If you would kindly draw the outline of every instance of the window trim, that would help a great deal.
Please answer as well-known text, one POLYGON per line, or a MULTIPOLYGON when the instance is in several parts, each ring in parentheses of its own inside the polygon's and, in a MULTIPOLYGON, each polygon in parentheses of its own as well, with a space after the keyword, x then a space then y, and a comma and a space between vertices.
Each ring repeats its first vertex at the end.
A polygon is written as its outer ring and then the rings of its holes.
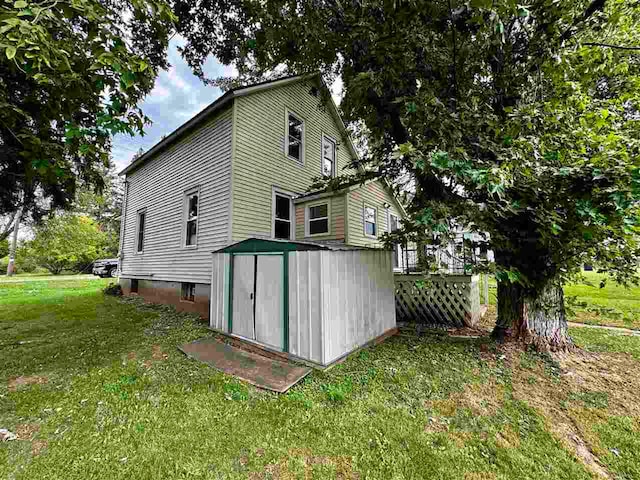
POLYGON ((338 144, 335 138, 323 132, 322 133, 321 138, 320 167, 320 171, 321 177, 326 178, 335 178, 337 175, 338 148, 338 144), (334 148, 333 170, 330 176, 326 176, 324 173, 324 145, 325 139, 332 143, 334 148))
POLYGON ((183 194, 183 218, 181 230, 182 230, 182 239, 181 244, 183 249, 197 249, 198 245, 198 237, 200 232, 199 225, 201 206, 200 185, 192 188, 185 190, 183 194), (197 206, 198 212, 196 216, 196 228, 195 243, 191 245, 187 245, 187 237, 188 239, 187 231, 189 219, 189 199, 194 195, 196 195, 198 199, 198 204, 197 206))
POLYGON ((146 207, 136 211, 136 215, 135 244, 135 254, 143 254, 147 227, 148 226, 147 217, 147 209, 146 207), (140 219, 141 215, 144 215, 144 225, 142 231, 142 249, 139 249, 140 245, 140 219))
POLYGON ((276 195, 288 198, 290 207, 290 236, 289 240, 295 240, 295 206, 293 200, 296 196, 294 193, 283 190, 276 187, 272 187, 272 194, 271 217, 271 238, 276 240, 275 233, 276 209, 276 195))
POLYGON ((373 238, 377 239, 379 230, 378 225, 379 227, 378 216, 378 209, 365 203, 362 210, 363 228, 363 232, 366 238, 373 238), (375 228, 375 234, 373 235, 367 233, 366 226, 367 221, 366 220, 366 211, 367 207, 374 210, 375 228))
POLYGON ((331 235, 331 202, 327 200, 310 203, 305 206, 305 237, 315 237, 322 236, 331 235), (322 205, 327 205, 327 216, 314 219, 314 221, 318 220, 322 220, 326 218, 327 222, 327 231, 319 233, 311 234, 310 231, 310 223, 312 220, 310 217, 310 208, 320 206, 322 205))
MULTIPOLYGON (((398 243, 394 244, 394 248, 393 253, 397 255, 398 261, 398 265, 392 269, 395 271, 403 271, 402 264, 402 254, 401 245, 398 243)), ((391 212, 390 208, 387 208, 387 233, 392 233, 391 226, 391 217, 395 217, 398 228, 400 228, 400 215, 391 212)))
POLYGON ((300 165, 304 165, 305 161, 306 132, 306 123, 305 119, 294 111, 286 107, 285 110, 285 125, 284 146, 285 156, 289 159, 296 162, 300 165), (300 147, 300 159, 294 157, 289 154, 289 116, 293 116, 302 123, 302 137, 300 147))
POLYGON ((180 302, 189 303, 195 303, 195 294, 196 284, 192 282, 181 282, 180 302), (188 285, 193 287, 193 299, 189 299, 184 293, 185 293, 185 287, 186 285, 188 290, 189 289, 188 285))

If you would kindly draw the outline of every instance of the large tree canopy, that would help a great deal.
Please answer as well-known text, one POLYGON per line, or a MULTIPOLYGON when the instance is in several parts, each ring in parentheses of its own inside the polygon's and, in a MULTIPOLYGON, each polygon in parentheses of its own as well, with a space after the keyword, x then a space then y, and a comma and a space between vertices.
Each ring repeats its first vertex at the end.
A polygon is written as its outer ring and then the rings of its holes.
POLYGON ((543 346, 562 348, 568 344, 561 285, 585 260, 594 261, 622 281, 632 280, 637 269, 640 184, 639 130, 640 82, 639 31, 640 5, 622 0, 534 0, 524 5, 511 0, 366 1, 294 0, 177 0, 181 32, 189 39, 183 55, 201 77, 203 63, 210 53, 237 66, 241 82, 281 73, 323 72, 327 77, 341 76, 344 96, 341 106, 347 120, 364 126, 369 149, 363 163, 367 172, 395 179, 408 175, 415 187, 411 208, 412 221, 405 223, 404 233, 418 240, 428 232, 446 233, 450 219, 490 234, 499 282, 499 334, 512 325, 517 335, 543 346))
POLYGON ((1 0, 0 5, 0 215, 10 214, 20 206, 36 215, 42 210, 68 206, 74 198, 77 182, 101 187, 100 170, 109 163, 110 135, 116 133, 141 133, 147 119, 136 105, 141 98, 152 89, 158 69, 166 66, 166 48, 175 17, 164 0, 63 0, 36 2, 24 0, 1 0), (47 201, 35 202, 39 198, 47 201))

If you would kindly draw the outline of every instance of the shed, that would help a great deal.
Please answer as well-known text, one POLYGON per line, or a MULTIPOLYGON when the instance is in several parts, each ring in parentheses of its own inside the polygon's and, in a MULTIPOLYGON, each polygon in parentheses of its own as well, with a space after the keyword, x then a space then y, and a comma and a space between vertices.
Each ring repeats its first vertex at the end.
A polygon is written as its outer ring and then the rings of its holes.
POLYGON ((210 322, 211 328, 279 352, 324 366, 329 365, 354 350, 394 330, 396 326, 392 256, 391 251, 315 243, 251 238, 214 252, 211 285, 210 322))

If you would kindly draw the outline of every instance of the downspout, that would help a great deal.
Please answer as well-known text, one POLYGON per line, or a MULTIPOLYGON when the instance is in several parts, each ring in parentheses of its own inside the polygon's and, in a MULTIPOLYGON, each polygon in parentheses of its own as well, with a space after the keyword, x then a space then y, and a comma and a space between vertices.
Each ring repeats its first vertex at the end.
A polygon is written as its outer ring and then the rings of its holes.
POLYGON ((120 269, 120 274, 122 274, 122 270, 124 255, 124 245, 126 222, 126 218, 128 195, 129 188, 129 184, 125 176, 124 186, 125 184, 125 189, 122 209, 121 218, 121 226, 118 259, 119 259, 118 266, 119 271, 120 269))

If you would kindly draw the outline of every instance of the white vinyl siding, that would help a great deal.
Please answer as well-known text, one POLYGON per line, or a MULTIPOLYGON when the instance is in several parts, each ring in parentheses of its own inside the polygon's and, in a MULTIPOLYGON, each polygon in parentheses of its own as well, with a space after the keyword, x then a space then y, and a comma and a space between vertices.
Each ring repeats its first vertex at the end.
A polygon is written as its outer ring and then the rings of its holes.
MULTIPOLYGON (((297 194, 303 194, 322 172, 321 154, 322 148, 321 142, 323 133, 339 142, 336 154, 336 168, 340 173, 353 159, 339 128, 328 107, 320 108, 321 99, 308 93, 313 85, 309 82, 299 82, 294 84, 237 98, 234 105, 235 111, 234 117, 235 145, 233 165, 233 241, 239 241, 251 237, 273 237, 272 192, 274 187, 297 194), (304 165, 287 155, 287 133, 285 129, 287 111, 293 111, 304 119, 304 165)), ((300 222, 301 232, 304 236, 304 223, 300 222)))
POLYGON ((225 246, 229 240, 231 179, 231 109, 227 109, 190 133, 127 176, 129 187, 127 199, 123 240, 122 276, 191 283, 211 283, 211 252, 225 246), (197 229, 197 245, 191 248, 185 248, 185 193, 199 185, 197 229), (144 255, 135 255, 137 212, 146 207, 146 220, 144 240, 144 255))

